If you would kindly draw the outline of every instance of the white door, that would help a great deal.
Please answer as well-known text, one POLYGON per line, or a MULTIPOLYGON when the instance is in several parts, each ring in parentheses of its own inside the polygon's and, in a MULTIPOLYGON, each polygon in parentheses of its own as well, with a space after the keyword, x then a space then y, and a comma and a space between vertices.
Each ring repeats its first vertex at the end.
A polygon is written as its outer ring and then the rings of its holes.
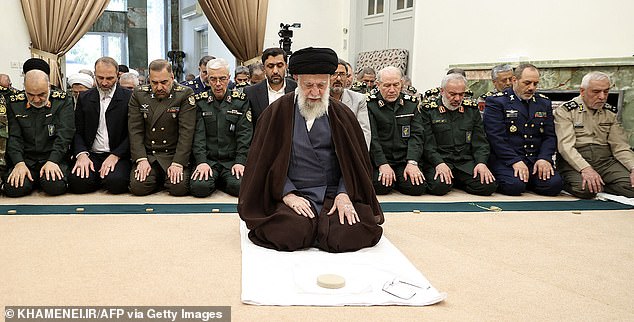
POLYGON ((388 49, 407 49, 411 56, 414 32, 414 8, 415 0, 360 0, 356 2, 356 22, 351 22, 352 25, 357 26, 358 30, 359 40, 354 43, 354 48, 356 53, 368 51, 388 49))

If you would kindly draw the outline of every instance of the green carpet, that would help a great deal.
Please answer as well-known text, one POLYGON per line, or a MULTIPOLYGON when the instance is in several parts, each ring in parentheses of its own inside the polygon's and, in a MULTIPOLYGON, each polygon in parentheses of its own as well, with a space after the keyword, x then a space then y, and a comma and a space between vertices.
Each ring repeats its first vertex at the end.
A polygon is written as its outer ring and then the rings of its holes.
MULTIPOLYGON (((572 211, 595 210, 624 210, 633 209, 634 207, 611 201, 586 200, 566 201, 511 201, 489 202, 449 202, 445 203, 439 202, 384 202, 380 204, 384 212, 475 212, 500 211, 572 211)), ((85 205, 81 204, 71 205, 0 205, 0 214, 38 215, 59 214, 194 214, 237 213, 236 204, 228 203, 200 203, 198 204, 91 204, 85 205)))

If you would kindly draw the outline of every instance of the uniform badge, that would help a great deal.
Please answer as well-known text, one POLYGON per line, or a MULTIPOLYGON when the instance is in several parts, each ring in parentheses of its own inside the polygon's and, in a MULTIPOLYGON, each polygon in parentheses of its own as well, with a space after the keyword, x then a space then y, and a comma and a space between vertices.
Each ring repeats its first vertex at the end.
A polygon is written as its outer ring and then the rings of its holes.
POLYGON ((510 126, 509 130, 511 133, 515 133, 517 131, 517 127, 515 125, 511 125, 513 126, 510 126))
POLYGON ((442 105, 441 104, 438 108, 438 111, 441 113, 445 113, 446 111, 445 107, 442 105))
POLYGON ((173 118, 176 118, 178 113, 180 109, 180 107, 178 106, 174 106, 176 107, 172 107, 168 109, 167 110, 168 113, 171 113, 173 118))
POLYGON ((6 106, 4 104, 0 103, 0 115, 5 115, 6 113, 6 106))
POLYGON ((410 125, 404 125, 406 126, 402 126, 402 134, 401 132, 402 138, 409 138, 411 133, 410 129, 410 125))
POLYGON ((382 101, 384 100, 379 100, 378 103, 379 107, 382 107, 386 104, 382 101))
POLYGON ((510 95, 510 101, 514 101, 514 95, 510 95))
POLYGON ((534 117, 539 118, 546 118, 547 116, 547 112, 541 111, 537 111, 539 112, 535 112, 534 117))
POLYGON ((149 105, 147 104, 142 104, 140 109, 139 109, 141 113, 143 113, 144 118, 147 118, 147 115, 149 111, 149 105))
POLYGON ((540 127, 539 131, 541 132, 539 133, 544 133, 544 128, 540 127))
POLYGON ((188 99, 189 104, 193 106, 195 106, 195 97, 193 96, 189 96, 188 99))
POLYGON ((229 103, 231 103, 232 99, 231 96, 227 96, 226 101, 229 103))
POLYGON ((404 101, 401 97, 401 99, 399 99, 399 105, 404 105, 404 101))
POLYGON ((214 100, 213 96, 209 96, 207 99, 208 104, 209 103, 212 103, 214 100))
POLYGON ((47 127, 49 137, 54 136, 55 132, 55 125, 53 124, 48 124, 47 127))
POLYGON ((458 110, 460 113, 464 113, 464 106, 461 105, 458 110))
POLYGON ((472 131, 466 131, 466 143, 471 143, 472 137, 472 131))
POLYGON ((248 110, 246 113, 246 119, 250 122, 252 122, 252 117, 251 110, 248 110))

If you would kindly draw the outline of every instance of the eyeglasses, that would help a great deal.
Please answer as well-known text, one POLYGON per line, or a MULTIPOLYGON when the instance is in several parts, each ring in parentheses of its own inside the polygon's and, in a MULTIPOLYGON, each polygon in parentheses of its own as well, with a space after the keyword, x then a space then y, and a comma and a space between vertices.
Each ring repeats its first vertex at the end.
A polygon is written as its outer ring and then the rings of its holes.
POLYGON ((341 77, 342 79, 347 77, 347 73, 343 72, 337 72, 333 74, 332 75, 333 78, 341 77))
POLYGON ((210 83, 216 83, 218 82, 223 83, 227 81, 228 81, 229 78, 227 76, 223 76, 221 77, 208 77, 209 84, 210 83))

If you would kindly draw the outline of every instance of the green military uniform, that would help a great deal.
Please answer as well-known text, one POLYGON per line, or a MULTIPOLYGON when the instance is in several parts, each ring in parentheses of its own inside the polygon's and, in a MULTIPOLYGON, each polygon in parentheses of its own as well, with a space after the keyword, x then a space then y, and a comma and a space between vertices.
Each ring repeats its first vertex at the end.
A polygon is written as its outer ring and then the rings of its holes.
POLYGON ((212 168, 213 176, 207 180, 199 179, 191 181, 191 195, 198 197, 205 197, 210 195, 217 186, 230 195, 238 196, 241 179, 237 179, 231 172, 231 168, 236 164, 245 165, 248 151, 252 136, 253 130, 250 106, 245 94, 237 91, 227 91, 223 99, 219 100, 215 98, 212 91, 195 94, 197 110, 196 131, 194 138, 193 151, 196 166, 205 162, 212 168))
POLYGON ((20 162, 24 162, 29 169, 34 180, 34 183, 26 178, 22 187, 15 187, 5 184, 4 189, 6 195, 10 197, 17 197, 30 194, 35 186, 39 185, 46 194, 53 195, 59 195, 65 193, 67 189, 67 180, 69 172, 69 158, 68 153, 75 131, 73 102, 71 98, 61 91, 51 89, 47 105, 40 108, 32 107, 28 102, 24 91, 8 96, 8 107, 7 111, 9 124, 9 139, 7 147, 8 164, 13 167, 20 162), (41 168, 48 160, 58 165, 64 176, 62 180, 49 180, 39 175, 41 168))
POLYGON ((439 177, 434 180, 436 166, 442 163, 446 164, 452 171, 455 183, 469 193, 479 195, 490 195, 496 190, 497 186, 496 182, 488 183, 481 183, 479 177, 473 179, 474 167, 480 163, 487 164, 490 152, 489 144, 485 136, 481 117, 476 103, 466 99, 462 100, 462 105, 453 111, 443 106, 441 96, 434 101, 423 104, 421 114, 425 133, 424 152, 424 174, 427 180, 429 192, 436 195, 444 195, 450 191, 452 185, 441 182, 439 177))
POLYGON ((352 83, 351 86, 350 90, 354 91, 359 93, 366 94, 372 90, 372 88, 368 87, 368 85, 364 82, 356 81, 352 83))
POLYGON ((413 96, 401 94, 395 101, 390 103, 385 101, 378 90, 374 90, 368 95, 367 103, 370 119, 372 140, 370 146, 370 155, 374 166, 373 183, 377 194, 387 194, 394 188, 405 194, 412 195, 420 195, 424 193, 426 184, 418 185, 412 185, 411 181, 403 179, 403 172, 409 160, 417 163, 421 160, 423 149, 423 128, 418 107, 418 100, 413 96), (380 182, 378 168, 382 164, 389 164, 396 174, 396 187, 386 187, 380 182))
POLYGON ((189 175, 188 167, 195 127, 196 111, 193 90, 174 82, 167 98, 157 98, 149 85, 140 86, 135 89, 130 100, 128 114, 128 123, 131 157, 136 164, 132 168, 130 183, 130 191, 136 195, 147 195, 157 190, 162 182, 170 194, 178 196, 188 193, 189 175), (135 177, 135 171, 139 160, 147 159, 153 169, 144 182, 140 182, 135 177), (177 184, 171 184, 167 175, 167 170, 173 162, 183 167, 183 180, 177 184))
MULTIPOLYGON (((441 98, 441 88, 439 87, 438 87, 426 90, 424 94, 422 99, 424 104, 430 103, 436 101, 440 96, 441 98)), ((472 97, 473 97, 473 93, 470 89, 466 89, 464 97, 468 99, 472 97)))
POLYGON ((575 196, 581 198, 593 198, 595 194, 590 192, 588 188, 582 189, 582 183, 581 170, 590 166, 599 174, 605 184, 604 190, 609 193, 634 198, 634 189, 631 185, 630 174, 634 169, 634 154, 627 140, 627 135, 617 118, 617 108, 606 103, 601 109, 593 110, 586 107, 581 96, 577 96, 573 100, 566 102, 557 108, 554 112, 555 131, 558 138, 558 149, 560 157, 558 161, 558 169, 564 180, 564 189, 575 196))
POLYGON ((0 86, 0 187, 2 187, 3 180, 5 176, 6 168, 7 165, 6 160, 6 151, 7 143, 9 136, 8 128, 7 107, 7 103, 4 95, 16 94, 13 89, 7 88, 0 86))

